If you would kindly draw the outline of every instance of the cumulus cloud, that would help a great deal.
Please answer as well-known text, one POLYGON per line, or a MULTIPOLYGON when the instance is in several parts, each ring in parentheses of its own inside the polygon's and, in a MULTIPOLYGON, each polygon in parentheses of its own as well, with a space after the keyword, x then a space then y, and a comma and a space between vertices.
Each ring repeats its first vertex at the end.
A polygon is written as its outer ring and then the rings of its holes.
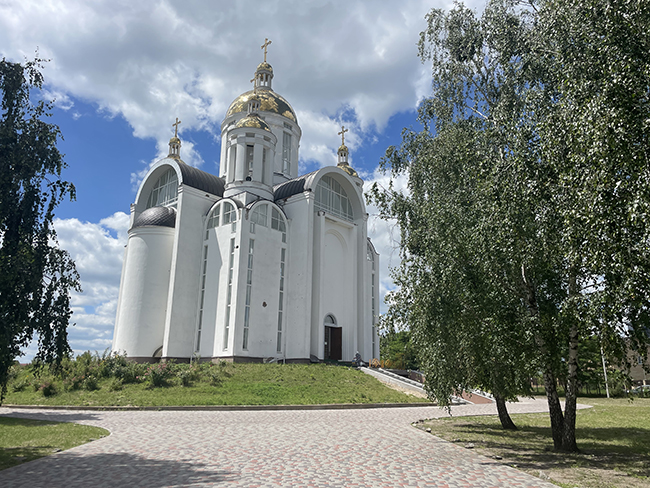
MULTIPOLYGON (((81 278, 82 293, 73 293, 71 297, 71 305, 74 312, 72 321, 75 325, 69 329, 69 338, 71 346, 76 354, 89 350, 102 351, 111 345, 117 302, 124 249, 127 239, 127 233, 130 216, 122 212, 118 212, 96 223, 82 222, 77 219, 55 219, 54 224, 60 246, 68 251, 75 262, 81 278)), ((31 347, 27 351, 27 355, 35 353, 31 347)))
MULTIPOLYGON (((320 123, 320 128, 335 131, 342 108, 350 111, 360 133, 382 130, 392 114, 414 108, 420 96, 428 89, 428 71, 415 56, 418 33, 425 28, 424 16, 432 6, 447 7, 451 3, 441 0, 406 0, 398 4, 389 0, 334 2, 323 0, 285 0, 213 2, 98 0, 90 3, 82 0, 10 0, 0 3, 0 55, 13 59, 30 58, 38 45, 42 57, 52 59, 46 66, 46 79, 64 108, 70 108, 69 95, 95 104, 101 110, 114 116, 120 115, 132 126, 135 137, 155 137, 163 154, 171 132, 170 119, 177 116, 184 122, 180 129, 206 130, 218 134, 221 120, 230 102, 250 86, 248 82, 262 57, 260 46, 266 36, 272 40, 268 59, 275 69, 274 88, 300 110, 300 123, 329 119, 332 124, 320 123)), ((319 131, 305 131, 302 143, 304 161, 315 160, 321 165, 331 162, 333 142, 337 131, 323 137, 319 131)), ((191 161, 198 166, 202 161, 199 156, 191 161)), ((473 1, 468 4, 479 6, 484 2, 473 1)))
MULTIPOLYGON (((400 264, 399 248, 400 244, 400 229, 395 220, 382 218, 378 208, 373 205, 367 205, 366 210, 369 215, 368 222, 368 234, 376 250, 380 255, 380 281, 381 313, 387 312, 384 300, 387 292, 396 289, 389 271, 400 264)), ((367 193, 375 183, 381 188, 388 188, 391 182, 391 177, 377 169, 371 177, 365 181, 364 188, 367 193)), ((408 175, 404 174, 392 179, 392 186, 394 190, 408 194, 408 175)))

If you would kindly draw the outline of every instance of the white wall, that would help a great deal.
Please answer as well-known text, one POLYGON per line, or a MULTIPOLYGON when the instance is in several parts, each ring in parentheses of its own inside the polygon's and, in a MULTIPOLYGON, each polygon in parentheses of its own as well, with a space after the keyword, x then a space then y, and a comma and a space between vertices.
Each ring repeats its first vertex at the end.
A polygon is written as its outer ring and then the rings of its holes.
POLYGON ((174 240, 174 229, 167 227, 138 227, 130 231, 123 267, 123 275, 120 287, 120 295, 113 342, 113 351, 126 353, 128 357, 139 358, 150 358, 163 343, 172 251, 174 240))

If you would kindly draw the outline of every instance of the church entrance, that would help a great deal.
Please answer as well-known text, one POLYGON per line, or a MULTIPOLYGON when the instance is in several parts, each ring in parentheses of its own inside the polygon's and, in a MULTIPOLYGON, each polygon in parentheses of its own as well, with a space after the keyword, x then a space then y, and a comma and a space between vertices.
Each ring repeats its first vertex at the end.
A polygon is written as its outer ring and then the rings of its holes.
POLYGON ((337 327, 335 318, 331 315, 326 315, 324 322, 324 329, 325 333, 324 344, 324 360, 342 360, 342 327, 337 327))

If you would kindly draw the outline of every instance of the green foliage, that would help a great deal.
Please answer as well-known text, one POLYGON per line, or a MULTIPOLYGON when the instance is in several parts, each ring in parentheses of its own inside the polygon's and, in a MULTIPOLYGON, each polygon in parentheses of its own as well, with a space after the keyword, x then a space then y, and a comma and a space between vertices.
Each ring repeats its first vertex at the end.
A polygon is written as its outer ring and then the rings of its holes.
POLYGON ((139 379, 147 383, 150 388, 168 386, 170 380, 174 375, 173 367, 170 364, 164 363, 155 364, 149 365, 143 375, 139 379))
POLYGON ((56 206, 67 196, 74 197, 74 186, 60 179, 65 164, 56 146, 60 133, 59 128, 42 120, 49 115, 52 105, 41 101, 33 105, 30 98, 32 90, 42 88, 41 59, 22 64, 10 62, 3 58, 0 64, 0 314, 2 321, 0 332, 0 404, 7 390, 8 372, 15 359, 34 336, 38 336, 39 346, 36 358, 44 363, 57 365, 71 352, 67 340, 67 328, 72 312, 69 305, 69 289, 80 290, 78 274, 68 253, 58 248, 52 223, 56 206))
POLYGON ((391 367, 398 369, 419 370, 419 362, 416 348, 413 344, 410 331, 396 331, 392 328, 380 336, 380 351, 381 359, 390 361, 391 367))
POLYGON ((386 218, 396 218, 401 230, 402 261, 394 276, 399 288, 389 299, 388 326, 409 327, 418 350, 429 390, 443 405, 455 390, 478 386, 506 399, 528 391, 528 378, 543 371, 556 449, 575 450, 575 405, 579 382, 596 369, 580 358, 581 350, 588 355, 588 338, 596 336, 609 362, 626 363, 630 348, 647 360, 650 324, 650 180, 650 104, 648 94, 650 83, 650 6, 638 0, 532 1, 526 6, 510 0, 492 0, 480 16, 458 3, 449 11, 434 10, 427 16, 428 26, 420 37, 419 54, 423 61, 432 62, 433 92, 419 107, 420 132, 405 129, 401 146, 388 148, 382 164, 394 176, 408 174, 408 193, 375 186, 370 195, 386 218), (566 386, 566 408, 563 416, 556 390, 558 380, 566 386))

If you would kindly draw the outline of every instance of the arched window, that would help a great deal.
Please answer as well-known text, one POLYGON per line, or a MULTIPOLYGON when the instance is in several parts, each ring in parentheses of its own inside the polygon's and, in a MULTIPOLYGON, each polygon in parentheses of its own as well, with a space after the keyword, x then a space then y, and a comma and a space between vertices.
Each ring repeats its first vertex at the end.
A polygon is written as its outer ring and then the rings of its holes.
POLYGON ((146 208, 150 208, 156 206, 175 206, 178 198, 178 180, 176 172, 173 168, 170 168, 157 180, 147 200, 146 208))
POLYGON ((323 176, 319 182, 316 189, 316 196, 315 205, 316 209, 320 209, 347 220, 353 220, 353 215, 352 206, 346 192, 336 180, 328 176, 323 176))
POLYGON ((272 229, 280 231, 282 234, 282 243, 286 242, 286 225, 283 217, 281 213, 276 208, 272 208, 271 225, 272 229))
POLYGON ((214 228, 219 226, 220 214, 220 208, 216 207, 211 213, 208 219, 207 228, 208 229, 214 228))
POLYGON ((268 206, 264 204, 261 204, 256 206, 252 213, 251 220, 252 223, 266 227, 267 226, 268 206))
POLYGON ((236 210, 232 204, 228 202, 224 202, 222 209, 222 225, 225 225, 229 223, 234 222, 237 220, 236 210))

